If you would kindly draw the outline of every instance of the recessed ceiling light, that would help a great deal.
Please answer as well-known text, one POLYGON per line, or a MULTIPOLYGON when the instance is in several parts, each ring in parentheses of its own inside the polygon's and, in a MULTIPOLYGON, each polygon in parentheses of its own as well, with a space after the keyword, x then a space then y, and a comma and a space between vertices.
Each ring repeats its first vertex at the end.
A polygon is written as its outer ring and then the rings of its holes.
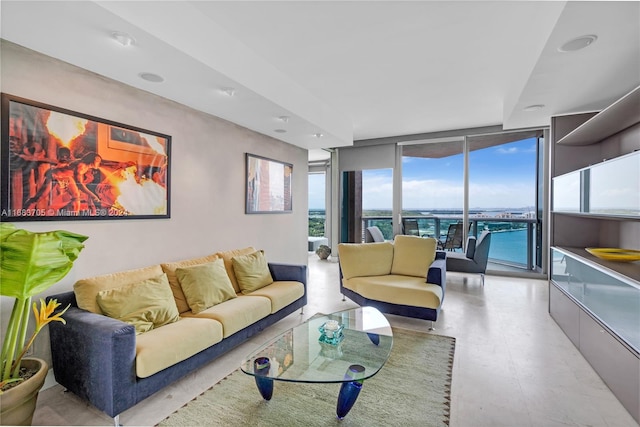
POLYGON ((136 42, 134 38, 128 34, 123 32, 121 32, 115 31, 111 33, 111 37, 117 42, 123 46, 126 47, 130 46, 135 45, 136 42))
POLYGON ((597 40, 597 35, 584 35, 571 40, 558 47, 558 52, 571 52, 579 50, 585 48, 593 43, 597 40))
POLYGON ((139 74, 139 77, 147 81, 155 83, 159 83, 164 81, 164 78, 161 76, 153 73, 147 72, 143 72, 139 74))
POLYGON ((524 108, 523 110, 528 112, 537 111, 545 107, 545 105, 543 104, 533 104, 535 105, 530 105, 524 108))
POLYGON ((222 93, 230 97, 232 97, 234 96, 236 91, 235 88, 231 87, 224 87, 220 89, 222 93))
POLYGON ((279 133, 285 133, 288 132, 284 129, 275 129, 274 132, 279 133))
POLYGON ((316 133, 315 132, 314 137, 319 138, 323 137, 324 135, 321 133, 316 133))

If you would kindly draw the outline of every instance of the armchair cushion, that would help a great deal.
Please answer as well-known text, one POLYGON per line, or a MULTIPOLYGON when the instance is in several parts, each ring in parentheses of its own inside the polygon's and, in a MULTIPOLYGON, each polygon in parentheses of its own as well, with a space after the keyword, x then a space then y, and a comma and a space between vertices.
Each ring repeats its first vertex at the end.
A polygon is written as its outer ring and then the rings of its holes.
POLYGON ((444 294, 442 287, 436 284, 425 283, 424 279, 417 276, 393 275, 388 275, 365 277, 356 277, 343 281, 344 287, 352 290, 364 297, 374 301, 382 301, 394 304, 436 309, 440 307, 444 294))
POLYGON ((429 267, 434 262, 437 242, 435 238, 422 238, 417 236, 397 235, 394 240, 394 250, 391 274, 411 276, 426 278, 429 267))
POLYGON ((394 245, 390 242, 383 242, 379 243, 339 243, 338 249, 343 278, 348 279, 353 277, 368 276, 377 276, 390 274, 394 251, 394 245))
POLYGON ((97 296, 97 302, 104 314, 111 317, 133 325, 137 334, 143 333, 153 329, 179 320, 179 314, 165 273, 157 277, 126 285, 118 288, 100 291, 97 296))
POLYGON ((195 315, 196 314, 212 306, 236 297, 236 293, 226 272, 223 260, 219 258, 214 261, 203 264, 177 268, 175 272, 187 300, 189 306, 195 315))

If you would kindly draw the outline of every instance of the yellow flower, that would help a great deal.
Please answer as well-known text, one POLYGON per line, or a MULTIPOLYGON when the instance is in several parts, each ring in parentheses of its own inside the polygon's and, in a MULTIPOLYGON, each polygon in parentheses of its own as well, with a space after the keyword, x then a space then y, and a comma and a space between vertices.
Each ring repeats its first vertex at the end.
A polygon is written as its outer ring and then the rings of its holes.
MULTIPOLYGON (((32 307, 35 319, 36 319, 36 327, 31 337, 24 346, 19 356, 15 358, 10 370, 10 372, 14 372, 20 365, 22 359, 35 340, 36 337, 43 327, 53 321, 59 321, 66 325, 66 321, 61 316, 69 309, 70 304, 62 311, 52 316, 53 312, 61 305, 54 299, 50 300, 48 304, 41 298, 40 301, 40 311, 37 307, 37 303, 34 302, 32 307)), ((3 386, 9 378, 5 378, 0 385, 3 386)))
POLYGON ((61 305, 54 299, 50 300, 47 304, 41 297, 40 302, 40 310, 38 310, 37 303, 33 302, 33 310, 36 321, 36 331, 40 331, 44 326, 53 321, 59 321, 66 325, 66 321, 61 317, 68 309, 70 305, 60 312, 52 316, 53 312, 61 305))

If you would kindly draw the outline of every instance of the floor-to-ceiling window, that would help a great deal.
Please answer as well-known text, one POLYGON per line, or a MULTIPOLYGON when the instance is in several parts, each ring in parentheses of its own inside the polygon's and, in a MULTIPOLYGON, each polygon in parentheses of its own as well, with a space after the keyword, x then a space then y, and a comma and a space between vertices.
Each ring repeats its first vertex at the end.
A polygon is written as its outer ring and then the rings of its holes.
POLYGON ((393 238, 392 216, 393 190, 393 169, 371 169, 362 171, 362 208, 363 228, 370 226, 376 226, 381 230, 384 237, 389 240, 393 238))
POLYGON ((415 219, 418 225, 418 235, 427 236, 444 239, 451 224, 462 221, 464 195, 463 166, 463 141, 459 138, 451 141, 403 145, 402 170, 402 216, 404 221, 415 219))
POLYGON ((396 160, 396 149, 395 144, 381 144, 381 145, 362 147, 345 147, 337 150, 339 160, 337 165, 340 175, 340 213, 339 238, 341 242, 359 242, 364 240, 366 226, 378 226, 386 239, 393 239, 393 225, 392 214, 394 207, 394 167, 396 160))
MULTIPOLYGON (((360 234, 352 232, 360 214, 363 226, 377 225, 388 239, 413 227, 410 234, 436 237, 443 243, 450 225, 460 224, 465 236, 469 234, 478 236, 484 229, 492 232, 488 271, 499 270, 540 271, 543 236, 544 167, 541 161, 544 148, 541 129, 520 131, 468 134, 444 135, 440 133, 438 137, 404 141, 399 138, 391 138, 388 144, 378 140, 370 146, 359 144, 353 148, 340 150, 341 194, 341 241, 359 241, 360 234), (391 169, 380 165, 394 163, 391 169), (382 194, 385 202, 379 202, 382 194)), ((464 251, 464 240, 455 250, 464 251)))
POLYGON ((480 143, 469 142, 469 220, 479 230, 491 230, 492 236, 489 258, 498 263, 531 269, 531 245, 534 238, 533 232, 537 214, 536 209, 537 137, 531 137, 484 148, 480 143))
MULTIPOLYGON (((432 236, 444 241, 448 229, 453 223, 461 222, 467 225, 466 234, 479 235, 484 229, 493 232, 489 256, 491 264, 489 269, 509 269, 513 267, 525 270, 534 270, 540 266, 537 253, 541 245, 541 208, 539 204, 539 185, 542 179, 539 158, 542 132, 538 131, 517 132, 453 137, 446 141, 438 140, 402 143, 402 216, 405 221, 417 220, 420 236, 432 236), (465 154, 467 162, 466 179, 465 184, 465 154)), ((461 252, 464 247, 456 247, 461 252)))
POLYGON ((308 236, 313 237, 325 237, 326 207, 326 173, 309 173, 308 178, 308 205, 309 215, 308 236))

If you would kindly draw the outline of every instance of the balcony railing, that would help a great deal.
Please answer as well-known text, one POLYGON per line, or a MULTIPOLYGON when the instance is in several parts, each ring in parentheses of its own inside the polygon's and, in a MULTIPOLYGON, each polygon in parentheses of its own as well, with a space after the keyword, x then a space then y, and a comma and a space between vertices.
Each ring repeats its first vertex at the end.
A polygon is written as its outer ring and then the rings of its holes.
MULTIPOLYGON (((490 262, 530 270, 535 270, 534 259, 536 251, 536 233, 537 223, 536 219, 518 218, 470 217, 470 235, 478 236, 484 230, 490 230, 492 234, 489 256, 490 262)), ((405 216, 404 218, 417 219, 420 236, 431 237, 444 241, 450 224, 463 221, 461 216, 405 216)), ((387 240, 393 239, 392 219, 388 216, 368 216, 362 218, 363 230, 370 226, 378 226, 387 240)))

